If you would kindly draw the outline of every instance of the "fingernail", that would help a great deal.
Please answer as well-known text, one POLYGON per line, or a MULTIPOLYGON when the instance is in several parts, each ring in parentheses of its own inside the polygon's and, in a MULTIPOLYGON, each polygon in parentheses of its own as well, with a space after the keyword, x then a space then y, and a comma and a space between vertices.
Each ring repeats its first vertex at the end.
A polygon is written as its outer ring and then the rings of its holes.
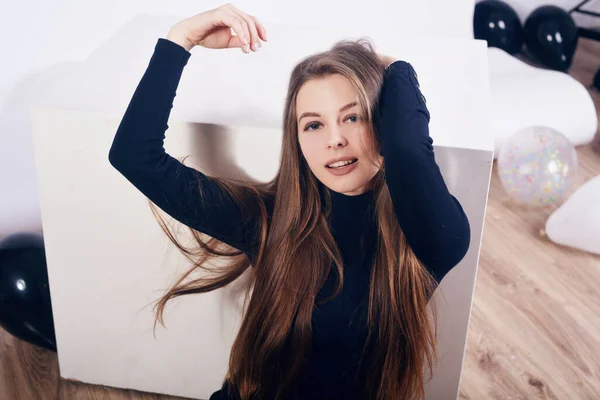
POLYGON ((247 43, 244 47, 244 52, 249 53, 249 46, 247 43))
POLYGON ((255 42, 254 47, 254 51, 258 51, 261 46, 259 42, 255 42))

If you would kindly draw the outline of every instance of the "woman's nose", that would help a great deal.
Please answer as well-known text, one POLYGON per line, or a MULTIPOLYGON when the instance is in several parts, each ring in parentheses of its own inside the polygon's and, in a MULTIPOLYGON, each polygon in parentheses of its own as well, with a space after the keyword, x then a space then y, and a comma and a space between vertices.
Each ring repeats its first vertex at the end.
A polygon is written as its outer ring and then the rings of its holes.
POLYGON ((330 130, 327 144, 327 148, 333 148, 342 147, 346 145, 347 141, 343 135, 341 134, 341 130, 337 127, 330 130))

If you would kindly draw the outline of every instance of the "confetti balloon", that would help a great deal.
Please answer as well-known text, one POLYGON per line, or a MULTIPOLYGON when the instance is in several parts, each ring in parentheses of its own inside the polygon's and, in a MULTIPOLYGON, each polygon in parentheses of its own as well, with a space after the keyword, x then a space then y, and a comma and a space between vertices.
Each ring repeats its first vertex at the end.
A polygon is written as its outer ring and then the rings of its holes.
POLYGON ((502 183, 508 194, 512 198, 530 205, 548 205, 562 201, 574 182, 577 165, 577 155, 573 146, 565 136, 549 127, 533 126, 522 130, 511 136, 500 150, 497 160, 498 173, 502 183))

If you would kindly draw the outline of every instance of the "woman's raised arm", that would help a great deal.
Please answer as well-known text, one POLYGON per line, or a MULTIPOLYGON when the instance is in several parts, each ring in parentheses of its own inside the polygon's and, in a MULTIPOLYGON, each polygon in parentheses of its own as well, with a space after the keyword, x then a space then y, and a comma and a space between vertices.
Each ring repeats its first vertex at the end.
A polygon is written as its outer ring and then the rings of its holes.
POLYGON ((425 99, 420 90, 416 72, 409 63, 399 60, 390 64, 386 70, 382 91, 380 96, 378 129, 384 161, 387 185, 392 198, 397 219, 411 247, 417 256, 432 273, 438 282, 463 258, 469 248, 470 238, 470 225, 461 205, 455 197, 449 192, 435 159, 432 139, 429 135, 429 125, 430 115, 425 103, 425 99))
POLYGON ((219 7, 183 21, 171 28, 167 39, 159 38, 148 66, 135 91, 116 133, 109 154, 109 162, 150 200, 168 214, 185 225, 207 234, 236 248, 251 256, 254 250, 256 219, 261 217, 244 215, 242 210, 220 184, 194 169, 184 165, 165 152, 164 145, 165 132, 168 128, 168 120, 181 76, 191 54, 188 50, 199 44, 214 48, 244 47, 244 37, 257 40, 265 35, 255 26, 245 30, 238 17, 219 7), (231 28, 237 29, 238 37, 231 36, 231 28))

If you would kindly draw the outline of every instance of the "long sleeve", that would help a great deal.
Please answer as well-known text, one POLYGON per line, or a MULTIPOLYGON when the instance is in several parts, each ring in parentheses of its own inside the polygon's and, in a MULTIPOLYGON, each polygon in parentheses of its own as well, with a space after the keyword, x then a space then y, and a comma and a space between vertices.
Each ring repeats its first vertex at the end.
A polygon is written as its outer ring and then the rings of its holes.
POLYGON ((228 244, 249 255, 253 254, 253 219, 245 215, 223 188, 200 172, 183 164, 165 152, 164 145, 165 132, 168 128, 168 120, 180 79, 191 53, 170 40, 159 38, 148 66, 132 97, 116 133, 109 154, 109 162, 128 180, 151 201, 172 217, 184 224, 228 244))
POLYGON ((386 174, 386 180, 393 202, 396 216, 399 224, 415 254, 431 272, 438 282, 457 264, 461 261, 469 248, 470 238, 470 225, 461 205, 455 197, 450 194, 435 159, 432 139, 429 135, 429 125, 430 115, 421 92, 415 71, 409 63, 402 61, 396 61, 389 66, 386 72, 380 96, 378 129, 386 174))

